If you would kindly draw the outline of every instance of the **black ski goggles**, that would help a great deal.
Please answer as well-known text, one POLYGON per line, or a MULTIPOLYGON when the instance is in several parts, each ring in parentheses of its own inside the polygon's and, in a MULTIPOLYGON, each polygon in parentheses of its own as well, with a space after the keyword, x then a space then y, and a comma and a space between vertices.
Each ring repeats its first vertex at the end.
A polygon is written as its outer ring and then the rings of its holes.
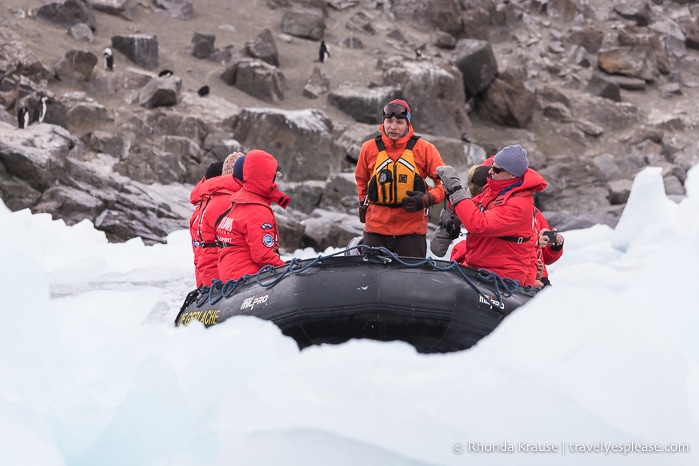
POLYGON ((409 123, 411 116, 407 108, 402 105, 393 103, 394 104, 387 104, 383 109, 383 119, 394 117, 398 119, 407 119, 409 123))

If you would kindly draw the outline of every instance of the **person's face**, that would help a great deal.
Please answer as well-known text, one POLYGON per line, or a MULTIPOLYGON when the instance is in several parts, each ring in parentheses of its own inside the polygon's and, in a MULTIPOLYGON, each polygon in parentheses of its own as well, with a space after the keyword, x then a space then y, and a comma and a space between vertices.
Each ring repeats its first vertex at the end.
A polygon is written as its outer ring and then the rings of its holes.
POLYGON ((395 141, 401 137, 405 134, 408 127, 408 120, 404 118, 400 119, 395 116, 392 116, 388 118, 384 118, 383 123, 384 131, 387 136, 394 141, 395 141))
POLYGON ((517 177, 506 171, 497 165, 498 164, 493 163, 488 173, 492 180, 505 180, 517 178, 517 177))

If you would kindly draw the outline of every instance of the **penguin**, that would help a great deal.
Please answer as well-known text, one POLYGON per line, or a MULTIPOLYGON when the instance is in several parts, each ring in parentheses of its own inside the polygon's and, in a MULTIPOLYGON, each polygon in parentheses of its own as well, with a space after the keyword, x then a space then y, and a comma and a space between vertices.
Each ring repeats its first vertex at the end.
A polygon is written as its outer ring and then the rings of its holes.
POLYGON ((102 54, 105 60, 105 69, 109 71, 113 71, 113 67, 114 59, 113 54, 111 48, 107 47, 103 50, 102 54))
POLYGON ((36 106, 35 106, 32 118, 32 122, 39 123, 43 123, 46 116, 47 111, 47 107, 48 97, 42 96, 36 106))
POLYGON ((415 48, 416 59, 419 60, 423 58, 424 57, 423 53, 426 48, 427 43, 424 43, 415 48))
POLYGON ((158 77, 164 77, 168 78, 174 75, 174 72, 170 70, 166 69, 163 70, 158 73, 158 77))
POLYGON ((18 127, 19 129, 23 129, 27 128, 29 121, 28 109, 24 106, 20 106, 17 113, 18 127))
POLYGON ((209 86, 207 85, 200 87, 197 92, 200 97, 203 97, 209 94, 210 90, 209 86))
POLYGON ((321 40, 319 51, 319 61, 322 63, 326 63, 330 56, 330 53, 328 48, 324 40, 321 40))

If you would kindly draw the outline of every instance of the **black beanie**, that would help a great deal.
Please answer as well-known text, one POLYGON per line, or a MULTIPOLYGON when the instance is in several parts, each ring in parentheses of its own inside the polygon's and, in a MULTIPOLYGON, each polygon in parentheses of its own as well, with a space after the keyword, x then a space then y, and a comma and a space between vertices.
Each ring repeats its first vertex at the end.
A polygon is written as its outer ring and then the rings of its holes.
POLYGON ((208 179, 216 177, 221 175, 222 174, 223 162, 215 162, 210 164, 205 173, 205 178, 208 179))

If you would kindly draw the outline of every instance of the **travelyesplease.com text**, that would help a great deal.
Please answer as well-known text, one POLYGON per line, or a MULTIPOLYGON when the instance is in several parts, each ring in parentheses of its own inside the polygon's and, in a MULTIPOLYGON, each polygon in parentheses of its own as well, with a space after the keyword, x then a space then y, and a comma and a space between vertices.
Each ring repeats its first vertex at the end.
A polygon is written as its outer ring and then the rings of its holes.
POLYGON ((690 445, 686 443, 670 443, 666 444, 656 443, 621 442, 599 442, 589 443, 567 442, 504 442, 492 443, 472 441, 461 443, 457 442, 452 445, 453 454, 478 454, 503 453, 507 454, 516 453, 559 454, 563 455, 570 454, 621 454, 625 455, 639 453, 690 453, 690 445))

